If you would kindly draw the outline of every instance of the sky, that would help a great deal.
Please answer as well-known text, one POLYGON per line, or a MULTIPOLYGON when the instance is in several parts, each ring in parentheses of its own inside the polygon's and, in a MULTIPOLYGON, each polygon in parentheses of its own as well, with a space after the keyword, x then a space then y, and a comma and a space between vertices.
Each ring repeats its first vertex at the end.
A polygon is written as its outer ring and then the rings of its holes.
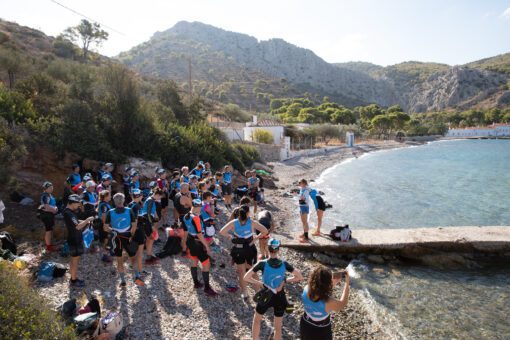
POLYGON ((0 18, 38 29, 49 35, 56 36, 68 27, 78 24, 82 17, 58 5, 56 1, 102 24, 110 34, 109 40, 96 50, 108 56, 114 56, 149 39, 157 31, 167 30, 180 20, 198 21, 231 31, 248 34, 262 40, 281 38, 295 45, 310 49, 328 62, 366 61, 384 66, 412 60, 458 65, 499 54, 510 52, 510 0, 289 0, 259 0, 253 1, 231 0, 122 0, 0 0, 0 18))

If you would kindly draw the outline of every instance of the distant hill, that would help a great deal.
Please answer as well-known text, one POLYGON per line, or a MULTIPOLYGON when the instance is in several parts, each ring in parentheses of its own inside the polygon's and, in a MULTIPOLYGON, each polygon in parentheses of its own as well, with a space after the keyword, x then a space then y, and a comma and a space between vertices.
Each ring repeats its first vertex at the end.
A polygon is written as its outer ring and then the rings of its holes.
POLYGON ((188 59, 191 59, 194 91, 208 98, 235 103, 243 107, 266 111, 270 98, 306 96, 319 101, 325 95, 343 105, 352 106, 374 103, 384 106, 399 104, 411 113, 477 105, 482 102, 486 105, 506 105, 499 97, 509 97, 506 91, 510 68, 510 54, 486 59, 459 67, 453 67, 443 64, 411 61, 385 67, 365 62, 354 62, 329 64, 309 50, 295 46, 281 39, 262 41, 247 35, 228 31, 198 22, 181 21, 167 31, 155 33, 150 40, 119 55, 119 60, 143 74, 176 80, 187 88, 188 70, 188 59))

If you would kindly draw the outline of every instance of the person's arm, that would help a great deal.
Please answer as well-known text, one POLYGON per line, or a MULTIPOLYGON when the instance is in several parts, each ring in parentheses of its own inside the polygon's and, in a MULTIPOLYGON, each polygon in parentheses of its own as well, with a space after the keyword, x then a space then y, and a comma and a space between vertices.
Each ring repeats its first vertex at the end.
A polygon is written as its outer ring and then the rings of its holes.
POLYGON ((328 312, 333 311, 337 312, 343 309, 347 305, 348 301, 350 286, 350 278, 347 272, 345 274, 345 283, 342 295, 339 301, 333 298, 329 298, 329 299, 326 304, 326 311, 328 312))
POLYGON ((237 211, 238 208, 235 208, 232 212, 229 218, 229 221, 233 221, 236 217, 235 215, 237 211))
POLYGON ((216 213, 215 215, 213 209, 211 209, 211 205, 209 205, 209 206, 205 208, 205 210, 212 218, 216 218, 217 217, 216 213))
POLYGON ((131 237, 133 237, 134 236, 137 229, 137 220, 135 215, 133 211, 134 210, 130 210, 131 224, 131 237))
POLYGON ((105 221, 103 226, 103 230, 107 233, 111 232, 113 230, 110 225, 111 220, 110 216, 110 212, 108 211, 106 214, 105 221))
POLYGON ((303 279, 302 273, 299 270, 295 269, 291 272, 292 276, 287 279, 286 282, 288 283, 292 283, 302 281, 303 279))
POLYGON ((188 232, 187 230, 183 230, 183 233, 181 239, 181 247, 183 252, 187 250, 187 242, 188 232))
POLYGON ((255 270, 259 271, 259 263, 256 264, 256 265, 249 269, 247 273, 245 274, 244 279, 245 281, 254 285, 259 288, 263 287, 263 282, 259 280, 255 270))
POLYGON ((84 228, 89 224, 93 222, 94 218, 95 217, 88 217, 88 218, 84 220, 80 220, 78 224, 75 226, 77 230, 80 230, 84 228))
POLYGON ((254 233, 253 238, 255 239, 259 238, 268 234, 268 231, 266 227, 265 227, 257 221, 253 220, 252 223, 253 228, 259 231, 260 233, 259 235, 255 235, 254 233))
POLYGON ((233 229, 234 225, 234 221, 232 220, 231 220, 220 230, 219 234, 227 238, 231 241, 233 238, 233 236, 228 232, 231 231, 233 229))

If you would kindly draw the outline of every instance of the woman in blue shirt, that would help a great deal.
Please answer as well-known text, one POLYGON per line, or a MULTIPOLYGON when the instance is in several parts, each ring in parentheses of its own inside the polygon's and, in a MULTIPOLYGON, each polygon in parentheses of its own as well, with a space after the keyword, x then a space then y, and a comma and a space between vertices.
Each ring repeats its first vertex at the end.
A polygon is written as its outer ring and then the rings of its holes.
POLYGON ((55 197, 52 195, 53 191, 53 183, 46 181, 43 185, 43 192, 41 196, 39 209, 40 211, 40 218, 43 223, 45 227, 45 234, 44 238, 45 240, 46 250, 50 252, 56 250, 52 244, 53 230, 55 223, 55 215, 57 214, 58 210, 55 197))
POLYGON ((347 305, 348 300, 350 280, 347 271, 338 272, 333 274, 329 269, 323 266, 319 266, 314 269, 309 278, 308 283, 303 290, 302 299, 304 307, 304 313, 300 322, 300 335, 302 340, 314 340, 318 339, 325 340, 333 339, 330 314, 332 312, 339 312, 347 305), (345 279, 345 283, 340 300, 333 298, 333 287, 341 282, 343 276, 345 279))

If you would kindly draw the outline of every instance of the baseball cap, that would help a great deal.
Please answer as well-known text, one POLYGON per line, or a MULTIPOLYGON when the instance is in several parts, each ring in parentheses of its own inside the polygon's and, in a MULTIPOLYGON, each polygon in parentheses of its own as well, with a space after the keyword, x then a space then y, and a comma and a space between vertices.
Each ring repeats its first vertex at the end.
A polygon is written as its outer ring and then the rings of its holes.
POLYGON ((75 194, 73 194, 68 197, 68 202, 71 203, 81 203, 82 200, 80 196, 75 194))
POLYGON ((149 186, 151 189, 157 187, 158 185, 156 181, 151 181, 149 184, 149 186))
POLYGON ((281 243, 278 239, 272 238, 271 238, 268 243, 268 246, 269 250, 273 252, 278 251, 281 244, 281 243))
POLYGON ((54 185, 50 182, 49 181, 45 181, 42 186, 45 190, 46 189, 54 185))
POLYGON ((132 192, 132 196, 135 197, 140 197, 142 195, 142 191, 139 189, 133 189, 132 192))
POLYGON ((106 163, 105 166, 108 167, 113 167, 113 164, 111 163, 106 163))
POLYGON ((199 199, 194 199, 192 202, 193 207, 198 207, 202 206, 202 201, 199 199))
POLYGON ((167 171, 163 168, 159 168, 157 171, 158 174, 161 174, 166 172, 167 171))
POLYGON ((104 181, 111 180, 111 175, 107 174, 103 174, 101 178, 103 182, 104 181))
POLYGON ((95 187, 96 185, 94 181, 90 180, 86 182, 86 188, 95 187))

